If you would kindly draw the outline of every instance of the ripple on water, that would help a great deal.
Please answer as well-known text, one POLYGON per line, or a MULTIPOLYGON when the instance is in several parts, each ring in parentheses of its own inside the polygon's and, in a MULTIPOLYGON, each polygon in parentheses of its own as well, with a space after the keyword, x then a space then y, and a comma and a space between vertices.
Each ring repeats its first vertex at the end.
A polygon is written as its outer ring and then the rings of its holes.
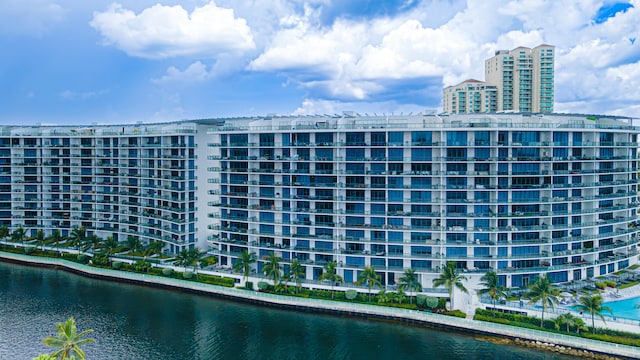
POLYGON ((408 359, 419 358, 442 359, 575 359, 571 357, 479 340, 469 335, 396 323, 299 312, 263 307, 165 290, 95 280, 64 272, 0 263, 0 333, 0 359, 30 359, 49 350, 40 343, 43 337, 54 334, 54 324, 74 315, 80 330, 90 328, 96 330, 91 336, 99 341, 84 347, 89 359, 258 359, 408 359))

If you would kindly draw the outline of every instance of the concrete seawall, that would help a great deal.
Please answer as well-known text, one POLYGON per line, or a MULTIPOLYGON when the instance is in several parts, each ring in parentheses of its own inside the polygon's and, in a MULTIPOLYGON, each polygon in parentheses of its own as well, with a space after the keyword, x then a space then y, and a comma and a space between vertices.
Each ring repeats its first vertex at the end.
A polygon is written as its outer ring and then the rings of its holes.
POLYGON ((10 253, 0 252, 0 260, 10 262, 50 268, 57 268, 90 277, 122 282, 145 285, 214 296, 262 305, 293 309, 300 311, 331 313, 367 318, 383 319, 418 324, 423 326, 446 329, 513 340, 520 345, 531 346, 574 355, 601 358, 611 357, 633 359, 640 359, 640 348, 547 332, 442 315, 389 307, 277 295, 200 283, 190 281, 88 266, 61 259, 37 257, 10 253))

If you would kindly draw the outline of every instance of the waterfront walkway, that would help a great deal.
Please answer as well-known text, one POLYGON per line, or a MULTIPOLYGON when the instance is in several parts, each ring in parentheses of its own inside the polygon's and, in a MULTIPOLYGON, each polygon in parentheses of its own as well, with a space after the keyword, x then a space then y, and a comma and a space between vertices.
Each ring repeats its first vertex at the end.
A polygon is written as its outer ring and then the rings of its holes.
POLYGON ((286 296, 277 295, 247 290, 218 286, 171 278, 93 267, 55 258, 43 258, 19 254, 0 252, 0 259, 37 265, 60 267, 89 276, 164 287, 176 288, 199 293, 208 294, 268 305, 294 308, 309 311, 313 311, 339 313, 365 317, 393 319, 423 324, 429 326, 455 329, 461 331, 511 338, 516 338, 595 352, 629 358, 640 358, 640 348, 582 338, 504 325, 411 310, 380 306, 286 296))

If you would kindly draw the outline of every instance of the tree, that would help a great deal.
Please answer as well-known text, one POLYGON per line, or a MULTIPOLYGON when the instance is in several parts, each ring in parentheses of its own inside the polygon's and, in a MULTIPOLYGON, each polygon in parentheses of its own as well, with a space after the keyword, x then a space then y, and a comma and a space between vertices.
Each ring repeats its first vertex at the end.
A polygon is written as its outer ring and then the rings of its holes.
POLYGON ((84 242, 83 241, 84 250, 91 249, 91 253, 93 254, 102 240, 102 239, 95 234, 93 234, 89 236, 86 236, 84 242))
POLYGON ((257 261, 255 253, 251 253, 247 250, 243 250, 238 257, 234 265, 234 270, 237 272, 241 272, 246 283, 251 272, 252 267, 252 263, 254 263, 257 261))
POLYGON ((540 302, 542 303, 542 314, 540 327, 543 327, 544 323, 544 315, 548 307, 554 310, 554 305, 559 304, 560 290, 552 284, 546 275, 540 275, 533 284, 529 286, 529 289, 524 297, 530 299, 528 303, 533 304, 540 302))
POLYGON ((454 302, 453 295, 454 287, 465 293, 469 293, 463 283, 467 278, 459 273, 458 269, 456 269, 456 263, 450 260, 441 271, 441 273, 439 277, 433 280, 433 287, 439 287, 443 286, 447 288, 449 295, 451 306, 451 310, 453 310, 454 302))
POLYGON ((403 275, 399 280, 400 285, 400 289, 405 289, 409 292, 409 296, 410 304, 412 303, 411 291, 415 291, 418 292, 422 291, 422 284, 418 281, 418 276, 412 268, 408 268, 410 269, 406 269, 403 275))
POLYGON ((0 238, 4 239, 5 241, 9 236, 9 229, 7 226, 3 225, 4 226, 0 226, 0 238))
POLYGON ((26 235, 26 231, 21 227, 23 226, 20 226, 14 230, 11 235, 11 241, 14 242, 18 242, 23 243, 25 239, 26 235))
POLYGON ((294 259, 291 263, 289 271, 291 278, 296 284, 296 294, 298 294, 301 287, 302 280, 305 276, 305 272, 306 272, 305 268, 299 263, 298 259, 294 259))
POLYGON ((603 306, 603 298, 600 294, 594 295, 590 294, 580 297, 580 302, 577 306, 578 311, 588 312, 591 314, 592 322, 592 332, 595 332, 595 315, 601 318, 603 322, 607 323, 606 322, 602 313, 602 312, 606 311, 612 314, 612 309, 607 306, 603 306))
POLYGON ((54 245, 55 250, 57 253, 59 244, 63 239, 59 231, 60 230, 53 230, 50 235, 45 239, 47 239, 47 243, 51 244, 52 242, 54 245))
POLYGON ((189 250, 185 249, 181 250, 176 256, 174 262, 173 260, 173 264, 179 266, 183 266, 185 270, 184 270, 186 273, 186 268, 191 265, 191 255, 189 254, 189 250))
POLYGON ((126 243, 127 241, 127 247, 133 252, 131 253, 136 253, 138 249, 142 247, 142 244, 137 236, 129 235, 127 238, 126 243))
POLYGON ((377 294, 377 303, 381 304, 385 304, 390 302, 392 299, 392 293, 387 292, 383 289, 384 290, 380 290, 377 294))
POLYGON ((324 267, 324 271, 319 277, 320 281, 328 280, 331 284, 331 294, 333 300, 334 298, 334 287, 337 282, 339 284, 344 283, 344 279, 336 272, 336 267, 337 265, 335 261, 329 261, 324 267))
POLYGON ((197 267, 200 261, 205 254, 206 256, 206 252, 199 250, 201 249, 195 248, 193 248, 188 250, 188 264, 193 266, 193 270, 196 276, 196 280, 198 278, 197 267))
POLYGON ((78 333, 75 320, 72 316, 64 323, 56 323, 57 333, 57 337, 48 336, 43 340, 43 344, 50 347, 58 348, 59 349, 50 354, 51 357, 62 360, 67 359, 71 356, 71 352, 80 359, 86 359, 86 353, 79 347, 82 345, 88 343, 95 342, 95 340, 91 338, 83 338, 94 330, 90 329, 78 333))
POLYGON ((558 315, 557 317, 553 319, 554 326, 557 331, 559 331, 562 325, 567 324, 566 318, 565 317, 563 313, 562 315, 558 315))
POLYGON ((576 324, 576 321, 574 321, 578 318, 574 316, 570 313, 567 313, 560 315, 564 320, 564 324, 566 325, 566 329, 567 333, 569 333, 572 326, 576 324))
POLYGON ((36 241, 36 247, 40 246, 42 251, 44 251, 44 247, 45 237, 44 233, 42 230, 38 230, 35 235, 34 238, 36 241))
POLYGON ((282 275, 280 262, 282 259, 276 256, 275 252, 271 252, 266 262, 263 266, 263 272, 265 276, 273 281, 273 285, 276 286, 281 278, 282 275))
POLYGON ((398 304, 401 304, 406 298, 405 293, 403 289, 399 288, 394 294, 394 292, 390 292, 389 295, 392 301, 394 301, 398 304))
POLYGON ((375 271, 375 268, 372 266, 366 266, 363 270, 358 277, 357 285, 361 285, 366 283, 369 291, 368 294, 368 301, 371 302, 371 291, 374 286, 381 286, 380 277, 375 271))
POLYGON ((481 284, 485 287, 477 291, 481 295, 487 294, 492 299, 494 310, 496 305, 496 301, 500 298, 505 296, 505 288, 499 285, 499 278, 496 272, 491 270, 481 277, 481 284))
POLYGON ((84 244, 86 235, 86 231, 83 225, 79 227, 76 227, 72 228, 69 238, 71 241, 74 247, 80 252, 80 247, 84 244))
POLYGON ((146 249, 150 255, 149 256, 157 255, 161 253, 165 245, 166 244, 160 241, 152 241, 147 245, 146 249))
POLYGON ((102 246, 102 248, 106 251, 108 256, 111 256, 119 245, 119 243, 117 239, 112 236, 107 236, 107 238, 103 241, 102 246))

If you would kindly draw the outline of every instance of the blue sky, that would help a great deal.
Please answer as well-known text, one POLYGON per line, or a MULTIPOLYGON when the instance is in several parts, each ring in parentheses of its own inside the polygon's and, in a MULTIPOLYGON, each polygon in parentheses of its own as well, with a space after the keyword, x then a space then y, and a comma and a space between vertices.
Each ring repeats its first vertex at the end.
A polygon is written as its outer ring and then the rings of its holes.
POLYGON ((365 113, 404 113, 441 108, 441 88, 469 78, 483 79, 484 60, 498 50, 545 43, 556 46, 556 111, 620 115, 640 117, 640 28, 640 1, 542 0, 387 0, 306 0, 228 0, 154 1, 6 0, 0 4, 0 124, 65 124, 151 122, 185 119, 276 114, 331 114, 349 110, 365 113))

